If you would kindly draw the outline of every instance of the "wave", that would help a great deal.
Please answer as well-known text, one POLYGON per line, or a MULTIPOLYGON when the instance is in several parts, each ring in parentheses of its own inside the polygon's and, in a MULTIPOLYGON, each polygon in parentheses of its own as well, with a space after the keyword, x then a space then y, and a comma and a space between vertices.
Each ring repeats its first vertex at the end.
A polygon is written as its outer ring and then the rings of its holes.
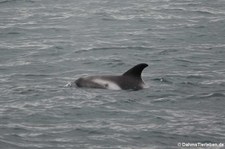
POLYGON ((225 97, 225 94, 224 93, 220 93, 216 92, 215 93, 211 93, 203 95, 198 96, 201 98, 206 98, 209 99, 207 98, 220 97, 225 97))
POLYGON ((218 12, 208 11, 210 10, 206 10, 202 9, 204 10, 196 10, 192 11, 192 12, 204 15, 216 15, 217 13, 218 12))
POLYGON ((30 0, 2 0, 1 2, 0 0, 0 4, 11 3, 18 1, 19 2, 23 1, 28 2, 34 3, 36 1, 30 0))
POLYGON ((151 47, 136 46, 121 46, 117 47, 98 47, 100 48, 96 47, 85 49, 76 50, 75 53, 80 53, 92 51, 98 51, 113 50, 130 50, 128 49, 135 50, 142 50, 140 51, 145 50, 150 50, 153 48, 151 47))
POLYGON ((222 80, 209 80, 201 82, 200 84, 205 85, 216 85, 225 86, 225 80, 221 79, 222 80))
POLYGON ((186 99, 190 100, 203 99, 208 99, 213 98, 218 99, 219 98, 223 99, 225 96, 225 94, 223 93, 217 92, 213 92, 215 93, 207 93, 203 94, 191 95, 185 98, 186 99))

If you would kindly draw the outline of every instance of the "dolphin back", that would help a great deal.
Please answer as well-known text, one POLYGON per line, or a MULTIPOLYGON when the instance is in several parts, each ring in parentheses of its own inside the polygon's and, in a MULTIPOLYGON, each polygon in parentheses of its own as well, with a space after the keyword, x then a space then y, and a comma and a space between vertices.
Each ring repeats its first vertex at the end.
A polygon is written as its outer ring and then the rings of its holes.
POLYGON ((145 85, 141 77, 141 74, 144 68, 146 68, 148 65, 144 63, 142 63, 133 67, 127 71, 122 75, 116 76, 109 75, 97 76, 92 76, 82 77, 76 80, 75 83, 77 86, 77 87, 96 88, 107 89, 118 90, 122 89, 126 90, 130 89, 135 90, 143 89, 145 86, 145 85))

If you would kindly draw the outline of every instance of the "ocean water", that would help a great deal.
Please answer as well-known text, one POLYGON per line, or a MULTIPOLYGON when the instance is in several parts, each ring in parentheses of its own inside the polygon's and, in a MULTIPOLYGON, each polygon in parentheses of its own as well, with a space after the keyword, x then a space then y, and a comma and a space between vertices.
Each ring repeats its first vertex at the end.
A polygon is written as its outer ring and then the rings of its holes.
POLYGON ((0 0, 0 149, 7 149, 156 149, 162 149, 191 148, 225 148, 221 146, 225 141, 225 5, 224 0, 109 0, 0 0), (149 88, 137 91, 117 91, 97 89, 83 89, 68 85, 82 75, 105 74, 121 74, 138 63, 146 63, 150 65, 143 71, 143 78, 149 88), (189 143, 212 143, 217 143, 218 146, 211 147, 202 146, 183 147, 189 143))

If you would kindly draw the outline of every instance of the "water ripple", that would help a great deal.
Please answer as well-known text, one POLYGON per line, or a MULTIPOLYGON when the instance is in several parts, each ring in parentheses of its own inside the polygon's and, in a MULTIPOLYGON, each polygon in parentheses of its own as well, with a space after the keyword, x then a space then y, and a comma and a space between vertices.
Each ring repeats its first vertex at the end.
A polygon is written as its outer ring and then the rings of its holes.
POLYGON ((217 1, 201 1, 187 0, 183 1, 169 0, 117 1, 88 0, 84 1, 22 0, 0 0, 0 33, 0 104, 0 143, 2 148, 27 148, 31 149, 42 148, 144 148, 177 148, 177 142, 220 142, 224 141, 225 128, 224 121, 224 89, 225 85, 224 70, 225 45, 224 41, 224 5, 221 0, 217 1), (143 62, 149 63, 149 67, 143 72, 143 78, 150 87, 136 92, 123 90, 115 91, 96 89, 97 90, 63 86, 68 82, 72 82, 83 74, 112 74, 122 73, 134 65, 143 62))

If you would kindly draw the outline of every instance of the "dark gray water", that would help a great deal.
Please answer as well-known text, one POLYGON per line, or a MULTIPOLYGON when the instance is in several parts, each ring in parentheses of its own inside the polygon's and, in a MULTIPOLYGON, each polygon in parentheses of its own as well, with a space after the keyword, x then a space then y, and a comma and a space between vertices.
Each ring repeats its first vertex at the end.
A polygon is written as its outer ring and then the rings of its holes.
POLYGON ((176 145, 180 142, 187 143, 225 143, 225 19, 225 0, 132 0, 128 1, 115 0, 0 0, 0 149, 36 149, 40 148, 49 149, 79 149, 83 148, 94 149, 110 148, 115 149, 145 149, 180 148, 176 145), (135 65, 144 62, 150 66, 144 70, 143 78, 150 88, 138 91, 116 91, 96 89, 81 89, 65 86, 80 76, 88 74, 120 74, 135 65))

